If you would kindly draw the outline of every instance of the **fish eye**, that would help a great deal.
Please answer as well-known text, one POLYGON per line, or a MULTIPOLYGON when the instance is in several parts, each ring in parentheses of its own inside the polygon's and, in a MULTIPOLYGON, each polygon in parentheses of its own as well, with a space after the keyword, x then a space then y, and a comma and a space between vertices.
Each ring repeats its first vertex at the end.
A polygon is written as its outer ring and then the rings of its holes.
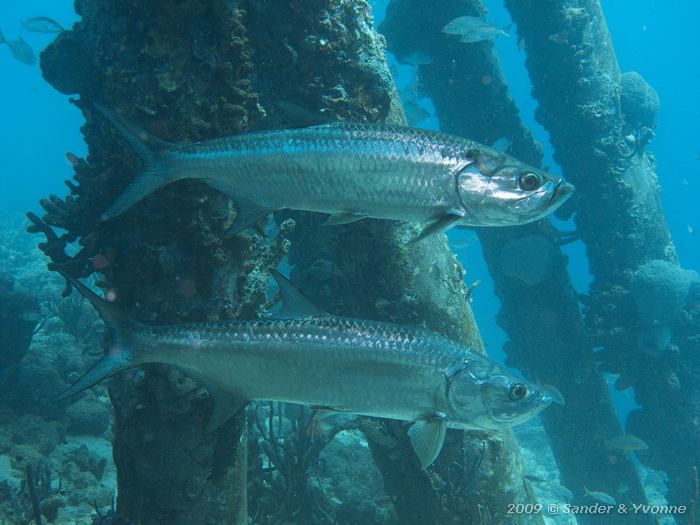
POLYGON ((517 401, 522 399, 527 395, 528 391, 527 387, 521 383, 513 383, 509 389, 509 398, 514 401, 517 401))
POLYGON ((519 180, 519 185, 520 189, 527 191, 532 191, 537 189, 542 186, 544 181, 542 176, 538 174, 531 172, 527 172, 520 175, 519 180))

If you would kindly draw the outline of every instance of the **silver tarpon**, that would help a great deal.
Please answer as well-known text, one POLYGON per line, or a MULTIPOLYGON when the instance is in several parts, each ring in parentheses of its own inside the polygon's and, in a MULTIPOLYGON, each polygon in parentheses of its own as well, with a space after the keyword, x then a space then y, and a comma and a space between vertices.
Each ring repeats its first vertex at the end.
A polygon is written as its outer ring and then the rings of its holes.
POLYGON ((98 311, 111 335, 112 344, 100 362, 56 399, 61 400, 92 386, 124 369, 148 363, 164 363, 175 366, 202 383, 209 391, 214 406, 207 430, 212 431, 252 400, 271 400, 315 406, 329 410, 414 422, 407 433, 424 469, 431 464, 441 450, 447 428, 476 429, 501 429, 528 420, 560 397, 556 392, 517 378, 487 358, 443 337, 424 330, 380 322, 339 317, 323 313, 309 303, 289 281, 275 272, 283 303, 282 311, 276 317, 250 321, 235 320, 213 323, 149 326, 131 320, 74 278, 61 273, 98 311))
POLYGON ((228 195, 236 203, 238 214, 228 233, 241 231, 273 211, 283 209, 330 213, 329 224, 345 224, 368 218, 421 222, 426 224, 420 238, 456 225, 471 226, 507 226, 527 223, 544 217, 563 203, 575 188, 561 178, 529 166, 501 152, 462 138, 413 128, 340 123, 303 128, 250 133, 189 144, 175 145, 151 137, 110 110, 98 105, 98 109, 118 128, 142 159, 143 169, 103 215, 104 220, 117 216, 159 188, 181 179, 198 179, 228 195))

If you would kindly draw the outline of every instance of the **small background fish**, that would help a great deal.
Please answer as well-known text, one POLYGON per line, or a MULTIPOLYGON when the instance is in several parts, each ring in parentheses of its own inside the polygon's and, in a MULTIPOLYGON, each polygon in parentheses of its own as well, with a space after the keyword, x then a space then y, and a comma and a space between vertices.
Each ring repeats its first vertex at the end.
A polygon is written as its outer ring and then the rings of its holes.
POLYGON ((612 437, 606 441, 606 447, 622 450, 626 452, 634 451, 647 450, 649 447, 643 440, 636 436, 630 434, 612 437))
POLYGON ((461 42, 468 43, 472 43, 492 39, 498 36, 510 36, 510 30, 513 24, 508 24, 506 27, 500 28, 488 22, 484 18, 469 16, 463 16, 454 19, 443 27, 442 32, 447 34, 459 36, 461 42))
POLYGON ((20 37, 16 40, 7 40, 0 29, 0 44, 6 44, 9 48, 12 55, 15 59, 27 65, 32 65, 36 64, 36 57, 32 49, 22 37, 20 37))
POLYGON ((21 21, 22 28, 27 31, 36 33, 51 34, 56 34, 64 31, 63 26, 52 18, 40 16, 32 17, 21 21))
POLYGON ((404 57, 402 57, 402 61, 414 66, 433 64, 434 60, 432 56, 426 52, 422 51, 414 51, 404 57))

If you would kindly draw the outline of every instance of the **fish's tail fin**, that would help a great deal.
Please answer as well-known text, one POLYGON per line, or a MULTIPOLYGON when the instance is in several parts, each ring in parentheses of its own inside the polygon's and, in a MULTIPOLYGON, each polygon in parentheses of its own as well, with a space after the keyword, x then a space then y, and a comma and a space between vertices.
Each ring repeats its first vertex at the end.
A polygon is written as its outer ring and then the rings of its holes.
POLYGON ((502 28, 503 33, 508 36, 512 36, 513 23, 509 23, 502 28))
POLYGON ((138 323, 127 316, 96 294, 81 282, 66 273, 60 269, 56 270, 84 297, 90 302, 104 322, 111 337, 111 346, 104 356, 99 362, 72 385, 56 397, 54 401, 61 401, 94 385, 123 370, 141 364, 134 356, 129 343, 129 334, 138 323))
POLYGON ((123 192, 101 217, 103 221, 116 217, 141 200, 152 193, 178 179, 165 165, 164 161, 167 154, 173 146, 171 143, 158 139, 103 105, 95 102, 95 107, 104 117, 108 119, 139 156, 143 164, 141 170, 123 192))

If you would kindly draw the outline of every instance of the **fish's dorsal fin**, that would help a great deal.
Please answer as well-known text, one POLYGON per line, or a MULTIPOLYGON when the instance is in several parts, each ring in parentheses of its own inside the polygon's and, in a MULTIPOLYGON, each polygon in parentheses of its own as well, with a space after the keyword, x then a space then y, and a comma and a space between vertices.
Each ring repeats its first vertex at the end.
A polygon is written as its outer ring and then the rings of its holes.
POLYGON ((506 153, 511 145, 510 140, 506 137, 501 137, 492 144, 491 148, 501 153, 506 153))
POLYGON ((274 269, 271 273, 279 287, 282 304, 282 310, 274 317, 285 319, 310 317, 315 316, 324 315, 325 313, 308 300, 293 283, 274 269))

